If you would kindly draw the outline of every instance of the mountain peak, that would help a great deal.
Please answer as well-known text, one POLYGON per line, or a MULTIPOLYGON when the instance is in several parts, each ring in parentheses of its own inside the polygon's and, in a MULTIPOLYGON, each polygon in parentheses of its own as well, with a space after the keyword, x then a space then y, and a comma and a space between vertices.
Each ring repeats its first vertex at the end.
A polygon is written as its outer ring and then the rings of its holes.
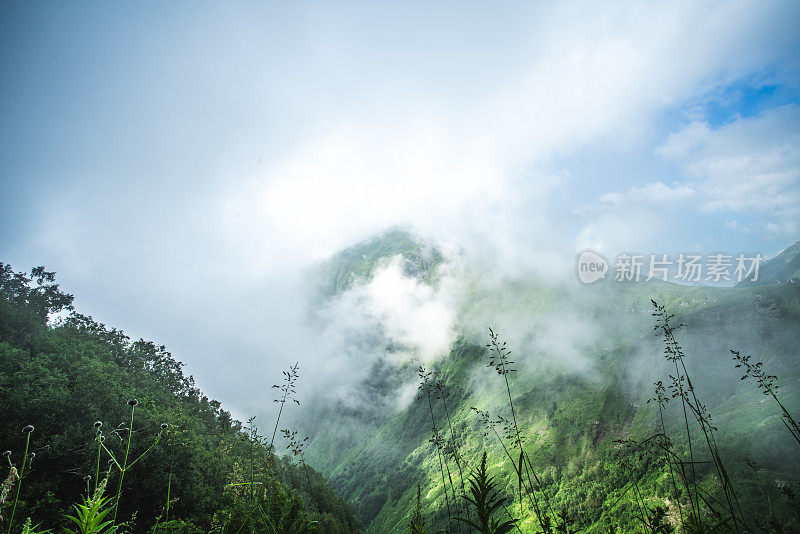
POLYGON ((737 285, 740 287, 747 287, 786 283, 798 283, 800 280, 800 240, 785 249, 775 257, 765 262, 760 268, 759 273, 758 280, 754 281, 747 280, 737 285))

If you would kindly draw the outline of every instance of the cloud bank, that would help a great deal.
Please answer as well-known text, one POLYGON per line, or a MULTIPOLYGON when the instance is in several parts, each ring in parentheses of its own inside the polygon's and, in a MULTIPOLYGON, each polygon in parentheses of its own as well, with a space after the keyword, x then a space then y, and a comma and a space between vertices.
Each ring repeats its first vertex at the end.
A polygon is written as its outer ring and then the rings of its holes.
MULTIPOLYGON (((130 6, 9 7, 0 29, 0 68, 9 82, 0 89, 0 160, 3 257, 17 268, 43 264, 56 271, 82 311, 166 345, 196 374, 202 387, 242 415, 261 408, 270 383, 289 362, 325 369, 329 362, 308 334, 306 265, 387 228, 403 224, 440 244, 457 244, 468 258, 500 277, 534 275, 558 280, 569 275, 575 250, 589 246, 607 253, 622 250, 659 253, 689 249, 774 252, 798 238, 798 95, 800 87, 796 2, 721 1, 701 4, 666 2, 643 6, 635 2, 486 5, 441 4, 290 6, 247 4, 197 7, 194 3, 130 6)), ((435 354, 448 339, 445 326, 452 322, 449 299, 388 270, 360 293, 349 295, 354 330, 378 320, 389 336, 435 354)))

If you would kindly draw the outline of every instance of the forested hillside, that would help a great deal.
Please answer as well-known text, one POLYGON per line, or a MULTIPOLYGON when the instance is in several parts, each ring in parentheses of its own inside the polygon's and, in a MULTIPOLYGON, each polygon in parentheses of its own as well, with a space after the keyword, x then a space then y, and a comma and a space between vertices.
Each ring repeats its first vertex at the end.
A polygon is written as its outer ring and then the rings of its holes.
POLYGON ((797 531, 799 523, 800 433, 794 414, 800 413, 798 350, 800 338, 800 287, 790 282, 731 288, 675 285, 661 282, 583 286, 533 277, 495 276, 461 263, 408 232, 396 230, 341 252, 308 274, 320 283, 311 318, 323 329, 336 324, 331 315, 341 301, 369 307, 365 289, 384 277, 416 292, 412 314, 425 312, 447 287, 454 318, 444 352, 426 352, 423 340, 371 322, 345 332, 362 369, 346 388, 317 388, 302 406, 294 406, 295 370, 286 371, 276 399, 289 403, 279 426, 286 429, 273 444, 271 420, 240 422, 200 392, 165 347, 129 337, 76 312, 52 274, 38 267, 28 275, 0 265, 0 440, 10 452, 2 506, 3 527, 17 531, 28 517, 43 528, 67 526, 80 501, 106 511, 104 532, 359 532, 363 527, 369 532, 546 532, 797 531), (276 445, 287 448, 287 455, 274 455, 276 445))
MULTIPOLYGON (((302 453, 276 456, 270 448, 271 440, 258 435, 255 421, 244 426, 223 409, 219 402, 206 397, 182 371, 182 366, 164 347, 145 340, 132 341, 120 330, 107 327, 73 310, 72 296, 62 291, 51 274, 39 266, 28 275, 0 262, 0 446, 4 451, 3 490, 0 502, 3 531, 20 532, 27 517, 43 529, 77 528, 64 514, 79 515, 73 506, 85 497, 114 524, 78 527, 79 532, 320 532, 343 533, 359 531, 358 521, 321 475, 302 461, 302 453), (104 496, 94 489, 105 486, 104 496)), ((266 383, 261 395, 273 395, 266 383)))
MULTIPOLYGON (((469 513, 463 498, 483 453, 488 453, 487 468, 507 502, 495 512, 501 520, 517 519, 513 531, 666 532, 675 529, 724 530, 786 531, 799 528, 795 481, 800 477, 800 443, 780 407, 753 373, 743 381, 746 368, 730 349, 752 357, 747 364, 776 377, 780 400, 791 415, 800 413, 798 351, 800 332, 800 286, 786 283, 744 288, 690 287, 658 282, 624 284, 611 281, 588 287, 511 276, 500 279, 469 269, 458 274, 463 277, 453 343, 447 352, 428 362, 385 332, 380 341, 364 337, 380 355, 370 362, 368 378, 355 385, 347 398, 324 398, 304 412, 304 427, 312 437, 309 455, 345 497, 352 502, 370 532, 405 532, 421 516, 430 531, 473 532, 454 517, 469 513), (665 358, 665 348, 679 346, 683 368, 676 375, 675 358, 665 358), (498 367, 498 347, 511 352, 508 371, 498 367), (404 406, 389 402, 411 388, 416 392, 404 406), (665 346, 663 320, 674 339, 665 346), (701 424, 683 401, 700 409, 701 424), (721 483, 717 459, 730 479, 721 483), (706 432, 710 433, 714 447, 706 446, 706 432), (682 468, 687 478, 670 476, 682 468), (487 327, 494 327, 496 347, 487 327)), ((324 288, 319 305, 345 298, 351 288, 366 287, 383 270, 399 265, 403 276, 434 288, 445 282, 444 256, 423 242, 397 230, 342 252, 320 268, 324 288)))

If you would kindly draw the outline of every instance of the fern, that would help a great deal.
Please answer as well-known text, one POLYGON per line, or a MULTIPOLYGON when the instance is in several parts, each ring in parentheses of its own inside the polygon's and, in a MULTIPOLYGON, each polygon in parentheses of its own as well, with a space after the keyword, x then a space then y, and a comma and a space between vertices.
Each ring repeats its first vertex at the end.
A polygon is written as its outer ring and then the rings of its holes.
POLYGON ((476 529, 482 534, 506 534, 516 527, 517 519, 502 521, 494 516, 495 512, 503 507, 507 499, 501 496, 493 477, 488 476, 486 468, 486 461, 487 455, 484 451, 479 469, 472 474, 469 479, 469 494, 465 497, 475 510, 476 521, 460 517, 455 519, 471 526, 476 529))

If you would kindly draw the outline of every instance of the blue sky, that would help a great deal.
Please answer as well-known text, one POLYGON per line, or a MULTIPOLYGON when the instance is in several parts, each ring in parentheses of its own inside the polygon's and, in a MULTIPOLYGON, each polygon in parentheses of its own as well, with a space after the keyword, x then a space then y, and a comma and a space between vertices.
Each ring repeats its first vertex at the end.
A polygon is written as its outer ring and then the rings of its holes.
POLYGON ((406 225, 436 241, 452 243, 516 268, 515 273, 558 271, 563 265, 544 264, 587 247, 604 253, 757 252, 769 256, 800 239, 800 3, 729 2, 593 3, 317 2, 4 2, 0 7, 0 258, 19 269, 41 264, 56 271, 83 311, 135 334, 165 342, 179 355, 191 354, 190 367, 212 394, 246 404, 230 392, 256 360, 265 374, 284 364, 287 341, 279 339, 303 317, 302 269, 341 248, 395 225, 406 225), (217 369, 221 353, 245 355, 229 359, 229 371, 217 369), (245 339, 241 331, 260 331, 245 339))

